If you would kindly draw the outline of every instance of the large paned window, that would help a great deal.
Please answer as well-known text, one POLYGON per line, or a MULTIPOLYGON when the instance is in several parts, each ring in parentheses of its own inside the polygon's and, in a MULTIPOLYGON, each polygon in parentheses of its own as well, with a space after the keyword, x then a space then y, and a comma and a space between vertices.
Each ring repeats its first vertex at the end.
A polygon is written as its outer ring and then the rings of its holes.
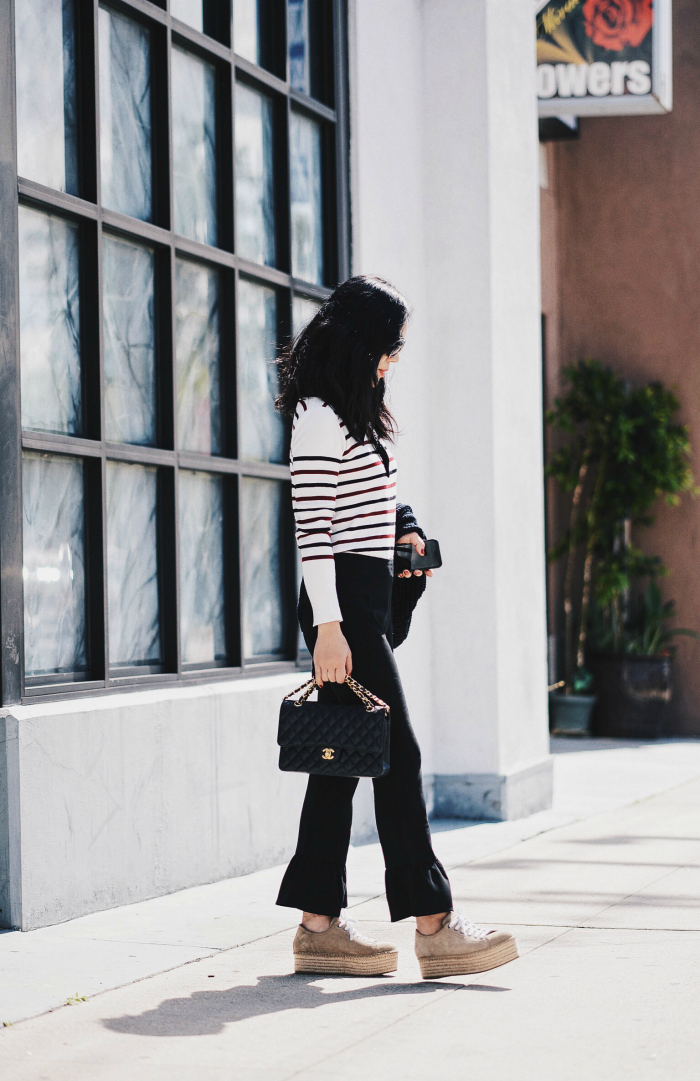
POLYGON ((1 660, 3 703, 106 691, 121 685, 210 679, 305 662, 294 615, 299 573, 293 538, 288 458, 289 426, 274 410, 277 350, 309 321, 334 285, 349 274, 344 0, 9 0, 0 13, 0 49, 5 50, 3 101, 15 100, 16 123, 0 124, 0 160, 17 164, 1 172, 0 301, 5 348, 0 352, 2 458, 0 462, 1 660))

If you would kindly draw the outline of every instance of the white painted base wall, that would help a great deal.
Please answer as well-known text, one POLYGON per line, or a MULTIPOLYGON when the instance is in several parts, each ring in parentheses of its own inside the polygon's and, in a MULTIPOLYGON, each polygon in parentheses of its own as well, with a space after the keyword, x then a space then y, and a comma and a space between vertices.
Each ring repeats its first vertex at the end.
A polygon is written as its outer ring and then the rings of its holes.
POLYGON ((9 839, 0 862, 0 882, 6 882, 0 897, 2 925, 29 929, 280 863, 293 853, 306 777, 281 773, 277 767, 276 726, 281 697, 300 683, 304 674, 297 673, 187 688, 149 691, 6 710, 0 720, 0 805, 8 819, 3 835, 9 839))

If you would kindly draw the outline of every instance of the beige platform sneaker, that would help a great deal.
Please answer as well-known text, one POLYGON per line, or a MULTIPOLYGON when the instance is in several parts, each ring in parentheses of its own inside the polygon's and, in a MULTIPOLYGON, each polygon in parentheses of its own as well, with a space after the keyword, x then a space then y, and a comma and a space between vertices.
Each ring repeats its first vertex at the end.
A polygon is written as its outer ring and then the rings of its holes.
POLYGON ((502 965, 517 958, 518 952, 516 941, 513 935, 506 931, 490 930, 478 927, 458 913, 450 912, 444 917, 441 929, 433 935, 424 935, 416 931, 415 947, 423 978, 436 978, 452 975, 480 973, 502 965))
POLYGON ((398 952, 392 944, 377 942, 361 934, 352 920, 340 917, 332 919, 328 930, 321 932, 309 932, 303 925, 299 926, 293 944, 295 972, 302 973, 353 975, 367 976, 387 974, 396 971, 398 964, 398 952))

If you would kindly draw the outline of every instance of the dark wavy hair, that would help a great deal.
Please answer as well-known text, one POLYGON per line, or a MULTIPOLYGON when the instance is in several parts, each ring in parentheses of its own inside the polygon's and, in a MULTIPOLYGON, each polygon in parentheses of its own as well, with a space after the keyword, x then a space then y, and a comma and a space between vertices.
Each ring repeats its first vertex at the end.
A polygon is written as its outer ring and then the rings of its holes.
POLYGON ((318 397, 333 408, 356 440, 372 442, 379 449, 379 440, 395 438, 397 430, 395 421, 385 402, 385 380, 377 377, 377 368, 382 356, 396 353, 404 343, 401 333, 410 313, 407 301, 393 286, 379 277, 355 276, 338 285, 308 325, 280 355, 278 365, 280 392, 276 401, 276 409, 285 416, 293 416, 299 400, 306 397, 318 397))

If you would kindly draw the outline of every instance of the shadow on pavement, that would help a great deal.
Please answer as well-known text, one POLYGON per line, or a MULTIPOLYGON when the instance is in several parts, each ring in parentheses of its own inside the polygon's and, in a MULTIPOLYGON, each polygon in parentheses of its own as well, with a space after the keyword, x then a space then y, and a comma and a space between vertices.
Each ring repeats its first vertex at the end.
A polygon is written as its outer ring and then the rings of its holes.
POLYGON ((511 988, 476 984, 469 985, 439 982, 409 984, 383 981, 372 986, 331 993, 314 984, 320 979, 342 980, 347 977, 324 977, 313 975, 290 974, 282 976, 263 976, 253 985, 236 986, 222 991, 196 991, 190 997, 165 1000, 155 1008, 138 1015, 128 1015, 103 1020, 104 1027, 121 1034, 167 1037, 220 1034, 226 1024, 292 1009, 310 1009, 333 1004, 394 995, 429 995, 441 990, 469 990, 504 992, 511 988))

